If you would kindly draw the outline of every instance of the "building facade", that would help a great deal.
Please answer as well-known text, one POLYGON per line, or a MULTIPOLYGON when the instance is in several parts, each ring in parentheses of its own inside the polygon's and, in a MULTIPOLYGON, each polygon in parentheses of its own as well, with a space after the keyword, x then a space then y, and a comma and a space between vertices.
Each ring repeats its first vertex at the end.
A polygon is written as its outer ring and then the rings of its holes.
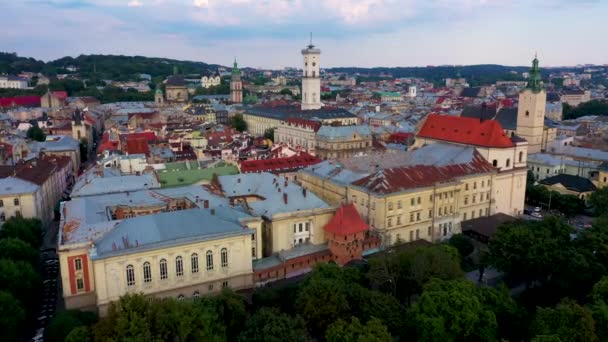
POLYGON ((326 125, 320 127, 316 134, 315 154, 321 159, 344 158, 368 154, 372 149, 372 133, 368 125, 342 126, 330 126, 326 125))
POLYGON ((321 123, 317 121, 295 118, 288 118, 287 120, 280 122, 279 126, 275 129, 274 136, 274 142, 278 144, 284 144, 297 150, 303 150, 315 156, 316 137, 315 139, 316 133, 321 126, 321 123))
POLYGON ((201 86, 204 88, 209 88, 213 86, 217 86, 221 85, 221 78, 218 71, 217 70, 213 73, 207 73, 202 75, 201 80, 201 86))
POLYGON ((7 76, 0 76, 0 88, 21 89, 26 89, 28 86, 28 80, 25 78, 17 76, 9 75, 7 76))

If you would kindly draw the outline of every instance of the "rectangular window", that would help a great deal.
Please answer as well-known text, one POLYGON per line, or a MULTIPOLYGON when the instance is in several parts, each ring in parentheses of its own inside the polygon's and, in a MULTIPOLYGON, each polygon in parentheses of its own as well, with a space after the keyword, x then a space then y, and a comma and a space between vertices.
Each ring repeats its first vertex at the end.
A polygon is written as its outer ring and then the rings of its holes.
POLYGON ((428 212, 429 216, 428 214, 429 218, 432 218, 432 213, 433 213, 432 209, 429 209, 429 214, 428 212))
POLYGON ((421 197, 417 197, 417 204, 420 205, 421 203, 421 197))
POLYGON ((413 222, 414 220, 414 213, 410 213, 410 222, 413 222))
POLYGON ((473 189, 477 189, 477 182, 473 182, 473 189))
POLYGON ((463 221, 467 220, 467 213, 463 213, 463 221))
POLYGON ((416 215, 416 221, 420 221, 421 220, 420 213, 421 212, 417 212, 416 215))
POLYGON ((485 181, 483 179, 481 182, 481 187, 482 189, 485 185, 485 181))
POLYGON ((489 208, 485 208, 485 215, 488 216, 489 216, 489 208))
POLYGON ((439 208, 438 215, 441 216, 442 216, 443 211, 441 210, 444 208, 439 208))
POLYGON ((388 202, 388 210, 393 210, 393 203, 392 202, 388 202))
POLYGON ((160 261, 160 279, 167 279, 168 277, 167 263, 164 259, 160 261))
POLYGON ((306 222, 305 225, 305 230, 306 232, 310 231, 310 222, 306 222))
POLYGON ((479 212, 479 217, 482 217, 483 215, 483 209, 480 209, 479 212))
POLYGON ((413 231, 410 231, 409 234, 409 241, 413 241, 413 231))
POLYGON ((432 227, 429 226, 427 229, 427 235, 430 236, 432 235, 432 227))
POLYGON ((472 203, 476 203, 476 195, 473 195, 472 198, 472 203))
POLYGON ((74 267, 76 271, 82 270, 82 259, 78 258, 74 260, 74 267))
POLYGON ((397 216, 397 225, 400 225, 401 223, 401 216, 397 216))
POLYGON ((387 222, 388 227, 391 227, 392 225, 392 218, 388 218, 388 224, 387 222))
POLYGON ((432 203, 433 199, 433 195, 431 194, 429 198, 429 199, 432 203))
POLYGON ((416 229, 416 238, 417 240, 420 239, 420 233, 419 229, 416 229))
POLYGON ((411 198, 410 202, 412 207, 413 206, 415 205, 415 198, 411 198))
POLYGON ((293 232, 296 233, 297 231, 297 224, 293 224, 293 232))
POLYGON ((223 281, 222 284, 222 288, 228 288, 229 286, 229 282, 227 281, 223 281))
POLYGON ((469 189, 469 185, 467 182, 465 185, 465 191, 468 191, 469 189))
POLYGON ((397 202, 397 208, 400 209, 402 208, 402 202, 403 201, 399 200, 397 202))
POLYGON ((84 282, 82 278, 77 278, 76 280, 77 290, 79 291, 83 291, 84 289, 84 282))
POLYGON ((465 197, 464 200, 464 204, 467 205, 468 205, 468 197, 465 197))
POLYGON ((298 230, 299 232, 303 232, 303 224, 301 223, 299 223, 298 227, 299 229, 298 230))
POLYGON ((475 217, 475 213, 473 210, 471 213, 471 219, 474 219, 475 217))

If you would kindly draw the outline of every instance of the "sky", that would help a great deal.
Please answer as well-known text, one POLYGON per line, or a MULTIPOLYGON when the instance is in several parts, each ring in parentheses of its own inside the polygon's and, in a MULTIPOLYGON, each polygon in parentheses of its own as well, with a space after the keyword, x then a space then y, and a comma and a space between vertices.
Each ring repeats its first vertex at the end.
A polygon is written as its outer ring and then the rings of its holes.
POLYGON ((3 28, 0 34, 0 50, 47 61, 65 56, 77 56, 81 54, 115 54, 173 58, 225 65, 230 65, 236 56, 240 65, 258 68, 298 67, 303 62, 299 51, 309 43, 311 31, 314 45, 322 50, 321 67, 374 67, 482 64, 529 65, 536 51, 543 66, 554 66, 608 63, 608 26, 605 21, 608 10, 608 0, 0 0, 0 11, 3 15, 3 28))

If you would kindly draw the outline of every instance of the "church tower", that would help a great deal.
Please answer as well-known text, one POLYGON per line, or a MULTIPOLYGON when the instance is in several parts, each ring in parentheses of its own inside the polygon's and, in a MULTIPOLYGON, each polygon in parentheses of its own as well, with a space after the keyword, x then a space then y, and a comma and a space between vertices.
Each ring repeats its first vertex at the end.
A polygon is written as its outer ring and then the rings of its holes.
POLYGON ((302 80, 302 100, 301 109, 303 110, 320 109, 323 105, 320 100, 321 96, 320 67, 320 57, 321 51, 312 44, 312 34, 309 46, 301 51, 304 58, 304 66, 302 80))
POLYGON ((231 102, 236 103, 243 103, 243 94, 242 87, 241 74, 237 64, 236 57, 234 63, 232 72, 230 84, 231 96, 231 102))
POLYGON ((519 99, 516 134, 528 141, 528 153, 539 153, 543 144, 543 137, 546 102, 546 92, 543 88, 538 59, 535 56, 532 66, 530 70, 527 84, 524 90, 520 92, 519 99))
POLYGON ((162 106, 164 103, 164 97, 163 92, 159 84, 156 85, 155 98, 155 104, 158 106, 162 106))

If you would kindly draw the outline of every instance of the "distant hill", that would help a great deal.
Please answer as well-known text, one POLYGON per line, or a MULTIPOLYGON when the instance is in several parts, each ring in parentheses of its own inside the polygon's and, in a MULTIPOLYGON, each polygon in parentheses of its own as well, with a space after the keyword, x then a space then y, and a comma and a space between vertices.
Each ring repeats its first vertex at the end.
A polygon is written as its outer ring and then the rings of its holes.
POLYGON ((106 79, 117 80, 136 80, 141 73, 148 74, 155 78, 165 78, 173 73, 173 68, 177 67, 181 74, 198 74, 217 69, 218 65, 213 65, 201 62, 187 61, 181 61, 163 58, 155 58, 139 56, 105 55, 81 55, 75 58, 71 57, 64 57, 47 63, 30 58, 20 57, 13 53, 0 53, 0 73, 16 73, 24 71, 35 72, 42 72, 47 75, 67 74, 72 73, 65 68, 72 67, 77 68, 76 74, 85 79, 100 80, 106 79))

